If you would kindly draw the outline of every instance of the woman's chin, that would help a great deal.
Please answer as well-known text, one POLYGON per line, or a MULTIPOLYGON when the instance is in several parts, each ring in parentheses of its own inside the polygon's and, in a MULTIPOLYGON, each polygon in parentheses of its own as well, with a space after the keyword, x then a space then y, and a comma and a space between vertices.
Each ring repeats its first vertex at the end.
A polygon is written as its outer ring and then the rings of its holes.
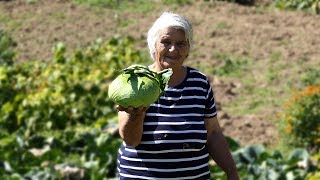
POLYGON ((179 64, 177 60, 172 60, 174 59, 170 60, 172 59, 166 61, 165 60, 164 65, 168 67, 177 66, 179 64))
POLYGON ((174 63, 165 63, 164 66, 165 69, 170 68, 174 69, 176 66, 174 63))

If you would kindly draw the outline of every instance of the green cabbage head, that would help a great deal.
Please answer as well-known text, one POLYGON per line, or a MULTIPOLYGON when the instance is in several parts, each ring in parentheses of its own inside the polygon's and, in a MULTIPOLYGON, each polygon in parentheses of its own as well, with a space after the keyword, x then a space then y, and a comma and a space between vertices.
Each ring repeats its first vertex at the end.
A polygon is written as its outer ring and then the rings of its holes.
POLYGON ((155 102, 167 87, 168 82, 173 72, 171 68, 162 71, 158 73, 150 70, 146 66, 138 65, 133 65, 123 70, 123 71, 120 75, 113 80, 109 86, 108 93, 109 98, 117 104, 123 107, 127 108, 130 106, 136 108, 141 106, 148 107, 151 103, 155 102))

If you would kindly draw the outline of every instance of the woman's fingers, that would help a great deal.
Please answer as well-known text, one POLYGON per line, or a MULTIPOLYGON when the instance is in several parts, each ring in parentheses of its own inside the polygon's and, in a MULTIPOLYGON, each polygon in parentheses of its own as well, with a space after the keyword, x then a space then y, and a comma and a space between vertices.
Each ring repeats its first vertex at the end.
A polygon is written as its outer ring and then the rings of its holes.
POLYGON ((116 109, 119 111, 125 111, 126 108, 123 107, 119 105, 116 105, 116 109))
POLYGON ((146 112, 148 110, 149 106, 147 107, 142 107, 142 111, 146 112))
POLYGON ((144 112, 144 107, 138 107, 137 110, 137 112, 144 112))
POLYGON ((149 107, 143 107, 141 106, 136 108, 129 106, 131 107, 126 108, 119 105, 117 105, 116 108, 118 111, 124 111, 130 114, 141 114, 145 112, 146 112, 149 107))

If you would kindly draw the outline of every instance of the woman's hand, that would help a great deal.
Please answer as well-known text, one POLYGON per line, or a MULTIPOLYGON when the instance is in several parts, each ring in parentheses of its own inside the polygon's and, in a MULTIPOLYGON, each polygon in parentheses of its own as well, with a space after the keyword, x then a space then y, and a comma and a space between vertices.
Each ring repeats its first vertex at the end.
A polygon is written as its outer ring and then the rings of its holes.
POLYGON ((238 176, 236 165, 233 159, 226 140, 222 132, 222 130, 218 122, 217 117, 215 117, 211 118, 205 119, 205 123, 207 131, 207 142, 209 153, 212 158, 217 164, 226 174, 228 178, 228 180, 239 180, 239 174, 238 176))
POLYGON ((141 107, 135 108, 131 107, 125 108, 121 106, 117 106, 118 111, 119 127, 119 133, 121 137, 128 146, 136 146, 140 144, 143 132, 143 124, 146 112, 148 108, 149 107, 141 107))
POLYGON ((141 107, 135 108, 131 107, 125 108, 119 105, 116 106, 116 107, 118 111, 123 111, 127 113, 127 114, 131 116, 131 120, 134 120, 135 118, 136 117, 145 116, 145 113, 148 108, 149 107, 141 107))

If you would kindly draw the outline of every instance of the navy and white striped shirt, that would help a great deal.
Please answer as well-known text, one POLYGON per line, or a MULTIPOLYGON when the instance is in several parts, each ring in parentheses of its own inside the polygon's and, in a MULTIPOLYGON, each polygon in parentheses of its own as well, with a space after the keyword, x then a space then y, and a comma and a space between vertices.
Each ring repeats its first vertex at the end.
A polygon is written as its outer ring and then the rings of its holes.
POLYGON ((167 180, 196 179, 210 179, 210 172, 208 166, 209 156, 206 144, 207 138, 207 131, 205 127, 204 118, 208 118, 216 116, 216 108, 213 93, 207 77, 199 71, 192 68, 188 67, 187 75, 184 81, 180 85, 173 87, 169 87, 157 101, 153 103, 147 111, 144 122, 142 140, 140 144, 136 147, 126 146, 124 142, 118 152, 118 168, 120 179, 153 179, 167 180))

